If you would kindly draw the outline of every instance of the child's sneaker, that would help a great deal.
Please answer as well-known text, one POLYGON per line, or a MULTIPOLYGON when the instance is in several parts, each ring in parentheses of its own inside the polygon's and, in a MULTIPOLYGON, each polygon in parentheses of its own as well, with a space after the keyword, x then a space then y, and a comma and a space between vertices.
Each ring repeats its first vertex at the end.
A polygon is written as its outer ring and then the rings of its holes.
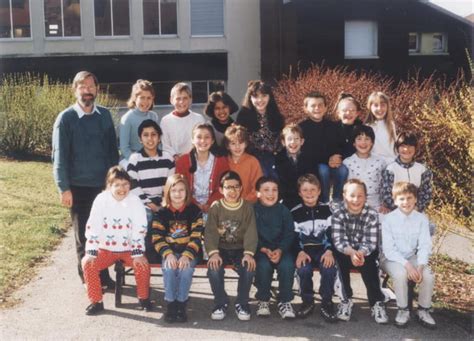
POLYGON ((384 303, 381 301, 377 301, 372 308, 372 315, 377 323, 381 324, 385 324, 388 322, 388 318, 385 307, 384 303))
POLYGON ((292 319, 296 317, 292 304, 289 302, 282 302, 278 303, 278 309, 282 319, 292 319))
POLYGON ((321 310, 320 311, 321 315, 325 320, 326 322, 333 323, 337 321, 337 315, 334 308, 334 304, 331 302, 327 303, 323 303, 321 306, 321 310))
POLYGON ((340 303, 339 304, 338 308, 337 317, 339 320, 348 321, 350 320, 352 312, 353 304, 352 299, 348 299, 347 301, 343 301, 340 303))
POLYGON ((418 315, 418 319, 421 324, 426 327, 432 329, 436 328, 436 323, 430 314, 429 309, 419 308, 418 309, 417 313, 418 315))
POLYGON ((237 316, 239 320, 244 321, 249 321, 251 316, 250 309, 249 305, 247 304, 248 305, 235 304, 235 311, 237 316))
POLYGON ((222 320, 225 318, 227 309, 227 305, 222 305, 224 306, 219 306, 215 308, 214 309, 211 315, 211 319, 214 320, 222 320))
POLYGON ((270 310, 269 302, 265 301, 259 301, 257 310, 256 315, 262 317, 266 317, 270 316, 271 313, 270 310))
POLYGON ((401 327, 406 327, 406 326, 409 321, 410 317, 410 312, 407 308, 401 309, 403 308, 399 308, 396 316, 395 321, 396 326, 401 327))
POLYGON ((304 300, 296 314, 298 318, 305 318, 310 315, 313 311, 315 307, 315 306, 314 302, 304 302, 304 300))

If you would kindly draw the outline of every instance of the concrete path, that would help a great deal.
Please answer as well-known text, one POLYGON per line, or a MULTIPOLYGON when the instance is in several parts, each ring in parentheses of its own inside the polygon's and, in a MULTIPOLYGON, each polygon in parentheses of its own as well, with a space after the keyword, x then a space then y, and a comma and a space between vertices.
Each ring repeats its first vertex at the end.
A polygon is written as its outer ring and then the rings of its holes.
MULTIPOLYGON (((341 338, 386 340, 407 339, 472 339, 472 335, 456 323, 456 319, 435 312, 433 316, 438 321, 438 329, 433 331, 423 328, 414 321, 405 329, 398 329, 392 324, 384 326, 378 325, 372 320, 365 298, 365 290, 358 274, 353 274, 353 285, 356 303, 352 320, 331 325, 324 322, 317 312, 306 320, 282 321, 276 311, 276 306, 272 305, 272 316, 264 320, 254 316, 250 322, 240 322, 232 310, 224 321, 212 321, 209 316, 212 305, 212 298, 207 278, 196 278, 193 283, 189 309, 189 323, 168 325, 163 320, 163 288, 161 278, 156 277, 152 278, 152 298, 158 302, 156 312, 147 313, 139 310, 132 285, 125 288, 124 305, 121 309, 115 309, 112 294, 106 294, 105 301, 106 311, 102 315, 91 317, 85 315, 84 310, 88 303, 84 289, 76 274, 73 236, 69 233, 59 247, 53 254, 49 265, 41 269, 37 277, 28 285, 15 294, 23 301, 14 308, 0 311, 0 340, 17 340, 32 339, 39 340, 138 339, 142 340, 155 339, 169 340, 175 338, 185 340, 195 339, 240 340, 292 339, 296 340, 319 339, 337 339, 341 338)), ((228 282, 229 294, 235 297, 236 282, 228 282)), ((392 322, 396 313, 393 301, 389 306, 389 316, 392 322)), ((128 283, 133 283, 133 278, 127 277, 128 283)), ((205 274, 204 270, 199 270, 197 274, 205 274)), ((255 312, 255 301, 251 307, 255 312)), ((299 297, 294 302, 299 303, 299 297)))

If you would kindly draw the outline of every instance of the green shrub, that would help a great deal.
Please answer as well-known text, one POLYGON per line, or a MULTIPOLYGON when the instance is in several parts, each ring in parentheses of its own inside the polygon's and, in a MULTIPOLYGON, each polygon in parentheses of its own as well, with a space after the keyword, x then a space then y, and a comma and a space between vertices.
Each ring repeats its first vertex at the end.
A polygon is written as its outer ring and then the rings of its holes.
POLYGON ((471 188, 472 163, 474 155, 474 148, 472 144, 472 118, 474 107, 471 89, 466 83, 462 75, 452 84, 447 85, 441 80, 432 77, 422 81, 415 77, 407 81, 396 84, 393 80, 376 74, 351 71, 341 67, 333 68, 314 66, 308 70, 300 73, 295 77, 287 76, 275 86, 275 96, 281 110, 285 115, 288 122, 300 122, 303 118, 303 99, 305 94, 311 91, 319 91, 328 96, 328 108, 332 109, 340 91, 352 93, 365 109, 367 97, 373 91, 383 91, 390 96, 398 132, 411 130, 421 137, 421 145, 419 149, 419 159, 427 164, 434 174, 433 184, 434 198, 428 212, 450 223, 470 227, 470 213, 472 193, 471 188))
MULTIPOLYGON (((51 81, 48 77, 30 73, 22 74, 8 74, 2 78, 0 88, 0 152, 9 155, 24 155, 37 154, 44 155, 50 153, 51 147, 52 128, 57 115, 66 108, 76 101, 75 100, 70 84, 51 81)), ((99 95, 97 102, 108 107, 114 107, 116 103, 109 99, 106 93, 99 95)))

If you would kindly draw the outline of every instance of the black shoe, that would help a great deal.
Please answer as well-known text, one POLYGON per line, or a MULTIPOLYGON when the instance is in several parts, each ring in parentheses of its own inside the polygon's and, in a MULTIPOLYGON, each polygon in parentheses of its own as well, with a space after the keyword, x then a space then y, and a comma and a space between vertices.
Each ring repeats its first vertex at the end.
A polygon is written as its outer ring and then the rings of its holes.
POLYGON ((300 318, 305 318, 311 314, 312 314, 313 310, 314 310, 315 306, 314 302, 303 302, 300 307, 296 314, 297 317, 300 318))
POLYGON ((182 323, 187 322, 186 306, 186 302, 181 302, 177 301, 176 303, 177 303, 176 322, 182 323))
POLYGON ((169 323, 173 323, 176 322, 177 318, 177 302, 173 301, 174 302, 169 302, 167 305, 167 310, 164 317, 165 321, 169 323))
POLYGON ((325 321, 331 323, 337 322, 337 316, 334 305, 332 302, 328 302, 330 303, 323 303, 321 306, 321 308, 320 312, 325 321))
POLYGON ((91 315, 95 315, 104 310, 104 307, 103 302, 96 302, 98 303, 93 303, 89 305, 86 309, 86 315, 93 316, 91 315))
POLYGON ((153 311, 153 306, 154 306, 152 301, 150 301, 150 299, 146 298, 148 299, 139 299, 139 303, 142 309, 146 311, 146 312, 150 312, 153 311))
POLYGON ((108 279, 107 281, 102 283, 102 290, 105 291, 115 291, 116 285, 115 281, 111 280, 113 279, 108 279))

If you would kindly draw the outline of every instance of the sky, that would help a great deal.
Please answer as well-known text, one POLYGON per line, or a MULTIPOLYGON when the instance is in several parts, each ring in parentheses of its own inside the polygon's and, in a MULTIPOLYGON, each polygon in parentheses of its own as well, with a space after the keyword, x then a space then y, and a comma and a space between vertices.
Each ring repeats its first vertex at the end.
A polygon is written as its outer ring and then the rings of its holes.
POLYGON ((474 13, 474 1, 472 0, 431 0, 429 1, 452 12, 462 17, 464 17, 472 13, 474 13))

